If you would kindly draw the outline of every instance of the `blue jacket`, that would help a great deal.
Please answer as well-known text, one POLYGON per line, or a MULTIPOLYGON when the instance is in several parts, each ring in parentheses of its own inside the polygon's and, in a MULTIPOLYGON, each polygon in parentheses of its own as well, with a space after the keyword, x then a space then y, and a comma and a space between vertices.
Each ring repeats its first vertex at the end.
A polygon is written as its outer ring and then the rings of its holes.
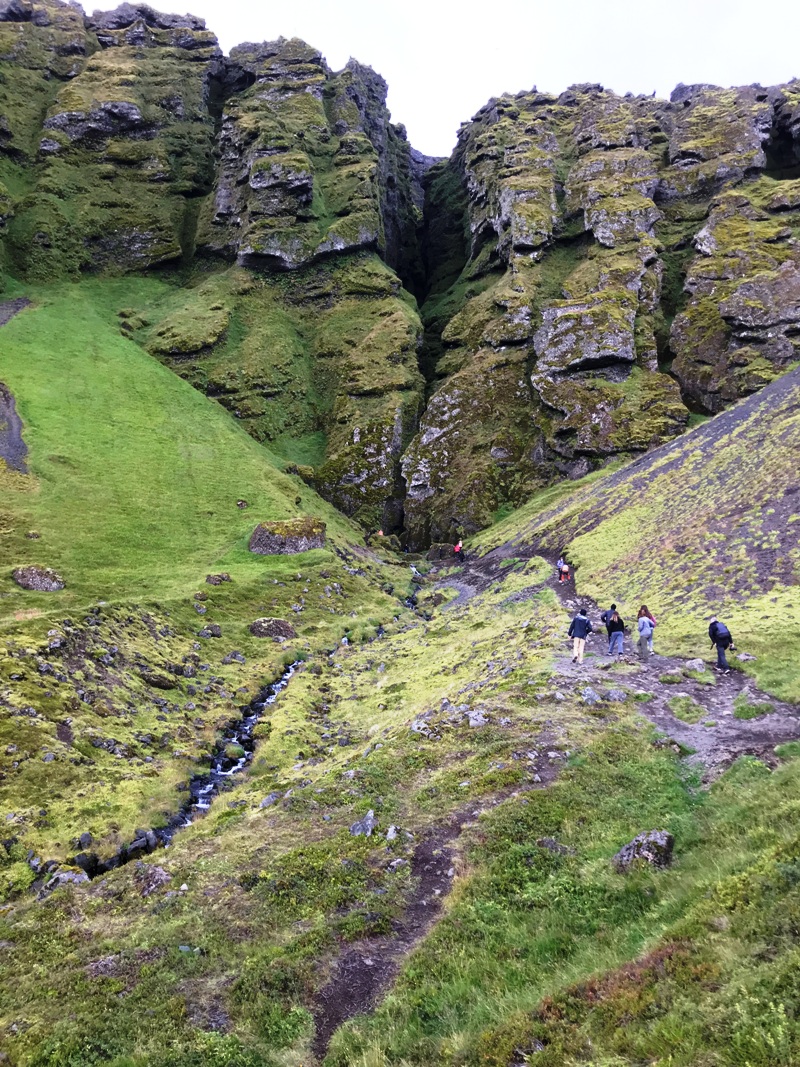
POLYGON ((593 632, 591 623, 588 617, 578 614, 573 618, 568 632, 568 636, 583 639, 589 634, 593 632))
POLYGON ((638 619, 637 627, 640 635, 645 635, 648 639, 653 635, 654 627, 652 622, 646 615, 638 619))

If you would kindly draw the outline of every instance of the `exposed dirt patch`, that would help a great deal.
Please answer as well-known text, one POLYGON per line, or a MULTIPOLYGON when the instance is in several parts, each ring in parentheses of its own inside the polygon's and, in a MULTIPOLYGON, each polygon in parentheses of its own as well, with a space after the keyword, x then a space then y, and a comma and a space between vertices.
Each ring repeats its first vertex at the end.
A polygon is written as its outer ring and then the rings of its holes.
MULTIPOLYGON (((414 850, 410 863, 416 886, 402 919, 397 923, 393 936, 366 938, 350 946, 334 965, 329 981, 318 993, 313 1011, 316 1029, 312 1049, 321 1061, 335 1031, 350 1018, 373 1011, 388 988, 393 984, 406 957, 427 934, 441 916, 444 903, 452 887, 457 857, 457 840, 463 829, 478 813, 474 805, 455 813, 445 824, 434 828, 421 839, 414 850)), ((540 770, 541 782, 530 788, 543 789, 553 782, 558 773, 558 766, 544 765, 540 770)), ((510 789, 489 800, 483 798, 476 802, 479 808, 496 806, 517 790, 510 789)))
POLYGON ((25 460, 27 453, 27 448, 22 437, 22 421, 17 412, 13 395, 4 383, 0 381, 0 459, 4 460, 8 467, 23 473, 27 473, 27 466, 25 460))
POLYGON ((22 297, 0 303, 0 327, 9 322, 14 316, 32 303, 29 299, 22 297))

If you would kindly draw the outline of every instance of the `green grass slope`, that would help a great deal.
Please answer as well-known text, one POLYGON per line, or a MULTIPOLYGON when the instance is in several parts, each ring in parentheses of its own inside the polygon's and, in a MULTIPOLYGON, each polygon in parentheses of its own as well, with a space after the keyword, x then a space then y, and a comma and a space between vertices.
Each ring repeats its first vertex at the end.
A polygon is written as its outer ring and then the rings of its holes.
POLYGON ((800 700, 800 478, 797 471, 800 452, 800 372, 799 368, 678 439, 608 474, 598 475, 545 492, 477 539, 481 548, 528 545, 555 555, 565 550, 575 567, 577 589, 601 603, 616 601, 625 618, 635 619, 640 604, 646 603, 658 620, 657 637, 661 649, 690 654, 706 653, 708 617, 713 613, 727 620, 740 648, 757 658, 737 666, 753 672, 760 685, 789 700, 800 700))
POLYGON ((0 376, 15 396, 29 450, 30 479, 3 473, 3 562, 0 585, 4 615, 19 609, 60 607, 91 598, 110 600, 132 596, 170 597, 212 569, 226 569, 243 578, 262 572, 264 561, 247 553, 246 540, 258 521, 312 513, 324 518, 334 539, 358 540, 358 531, 298 480, 282 473, 267 451, 253 440, 224 412, 120 334, 115 318, 120 305, 165 300, 172 288, 156 279, 132 278, 59 286, 30 293, 36 304, 3 327, 0 376), (45 595, 23 593, 11 582, 10 567, 28 563, 43 563, 59 570, 68 584, 64 593, 45 595), (25 538, 28 532, 40 533, 38 541, 25 538), (236 507, 239 499, 247 500, 248 509, 236 507))

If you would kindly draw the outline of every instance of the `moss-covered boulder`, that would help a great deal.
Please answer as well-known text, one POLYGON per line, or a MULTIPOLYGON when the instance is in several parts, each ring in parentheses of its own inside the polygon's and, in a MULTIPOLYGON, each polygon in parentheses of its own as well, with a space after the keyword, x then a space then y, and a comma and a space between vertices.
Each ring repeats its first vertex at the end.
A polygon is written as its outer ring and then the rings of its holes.
POLYGON ((322 520, 306 517, 301 518, 263 522, 258 525, 251 536, 249 543, 250 552, 263 555, 286 555, 295 554, 323 547, 325 543, 326 525, 322 520))

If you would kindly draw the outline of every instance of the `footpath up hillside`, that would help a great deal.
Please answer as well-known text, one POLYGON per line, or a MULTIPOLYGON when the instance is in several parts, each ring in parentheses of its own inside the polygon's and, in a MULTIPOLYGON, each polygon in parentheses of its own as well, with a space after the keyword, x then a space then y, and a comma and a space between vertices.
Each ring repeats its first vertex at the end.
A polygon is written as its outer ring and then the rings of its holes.
POLYGON ((746 665, 765 689, 796 702, 800 697, 799 653, 800 649, 800 485, 797 474, 800 434, 797 406, 800 395, 800 371, 794 369, 756 394, 676 440, 608 474, 598 474, 574 485, 565 483, 541 495, 479 539, 483 549, 504 545, 503 552, 541 551, 554 557, 565 551, 574 567, 580 590, 600 603, 615 601, 635 611, 645 602, 656 615, 661 648, 689 655, 702 649, 702 636, 711 613, 721 616, 756 658, 746 665))

